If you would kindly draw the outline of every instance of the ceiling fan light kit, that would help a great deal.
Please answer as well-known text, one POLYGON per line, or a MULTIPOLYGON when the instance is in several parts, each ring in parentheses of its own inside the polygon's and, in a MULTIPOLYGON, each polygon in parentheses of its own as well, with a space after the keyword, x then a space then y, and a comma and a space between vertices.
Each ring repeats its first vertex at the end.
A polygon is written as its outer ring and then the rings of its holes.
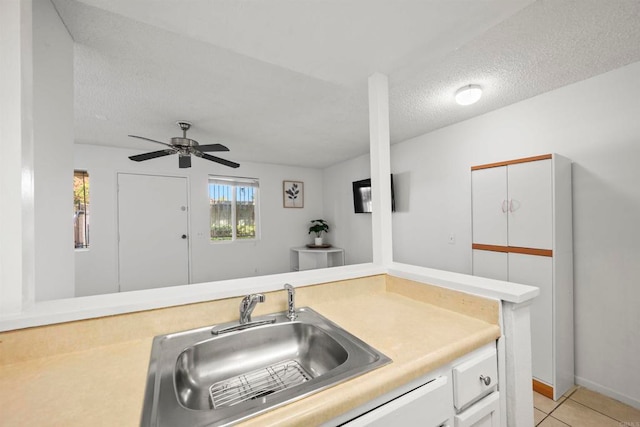
POLYGON ((133 135, 127 135, 130 137, 136 138, 164 145, 170 148, 166 149, 132 156, 128 158, 138 162, 148 160, 173 154, 179 154, 179 168, 191 168, 191 155, 224 165, 228 167, 235 168, 239 167, 239 164, 231 161, 207 154, 204 152, 213 152, 230 151, 227 147, 221 144, 211 144, 201 145, 196 141, 187 137, 187 132, 190 128, 192 124, 187 121, 178 121, 176 123, 183 132, 182 137, 173 137, 169 144, 144 137, 133 135))

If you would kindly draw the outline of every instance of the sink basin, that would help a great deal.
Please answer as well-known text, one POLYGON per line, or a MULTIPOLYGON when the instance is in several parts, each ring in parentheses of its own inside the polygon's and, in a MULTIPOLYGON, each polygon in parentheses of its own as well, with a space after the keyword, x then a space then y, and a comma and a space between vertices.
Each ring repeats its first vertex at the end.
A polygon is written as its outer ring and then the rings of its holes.
MULTIPOLYGON (((175 384, 179 402, 188 409, 207 410, 237 404, 241 397, 232 397, 230 392, 221 395, 220 399, 210 398, 209 388, 214 384, 220 384, 219 388, 242 388, 244 384, 234 380, 248 373, 254 373, 255 378, 264 367, 271 367, 283 362, 289 362, 288 368, 299 371, 298 375, 308 379, 318 377, 343 364, 348 359, 348 354, 344 347, 324 331, 315 325, 296 322, 289 322, 258 329, 253 329, 221 339, 210 339, 187 348, 178 356, 175 372, 175 384)), ((269 385, 268 373, 267 379, 262 380, 255 394, 263 395, 279 384, 269 385)), ((284 375, 274 374, 276 383, 281 377, 291 378, 291 372, 284 371, 284 375)))
MULTIPOLYGON (((152 349, 142 419, 142 426, 173 426, 178 425, 221 426, 230 425, 339 383, 391 362, 389 358, 306 306, 298 311, 298 319, 290 321, 284 312, 255 318, 254 321, 266 321, 270 324, 213 336, 209 327, 155 337, 152 349)), ((237 324, 233 322, 226 325, 217 325, 217 330, 237 324)))

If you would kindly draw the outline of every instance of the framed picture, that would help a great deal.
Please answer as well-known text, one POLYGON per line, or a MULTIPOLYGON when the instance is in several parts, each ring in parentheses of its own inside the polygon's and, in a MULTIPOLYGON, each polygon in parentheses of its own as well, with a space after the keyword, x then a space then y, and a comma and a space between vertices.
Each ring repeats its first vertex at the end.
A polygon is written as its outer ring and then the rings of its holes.
POLYGON ((283 181, 283 204, 284 208, 304 208, 304 183, 300 181, 283 181))

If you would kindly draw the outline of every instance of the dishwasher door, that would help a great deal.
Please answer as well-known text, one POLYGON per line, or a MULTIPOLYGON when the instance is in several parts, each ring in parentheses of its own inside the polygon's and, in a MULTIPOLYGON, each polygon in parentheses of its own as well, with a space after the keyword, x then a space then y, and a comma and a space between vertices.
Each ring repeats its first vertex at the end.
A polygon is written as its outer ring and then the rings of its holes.
POLYGON ((366 426, 371 427, 386 427, 394 425, 405 427, 437 427, 450 425, 450 421, 453 414, 452 386, 447 376, 441 376, 394 399, 342 425, 352 427, 366 426))

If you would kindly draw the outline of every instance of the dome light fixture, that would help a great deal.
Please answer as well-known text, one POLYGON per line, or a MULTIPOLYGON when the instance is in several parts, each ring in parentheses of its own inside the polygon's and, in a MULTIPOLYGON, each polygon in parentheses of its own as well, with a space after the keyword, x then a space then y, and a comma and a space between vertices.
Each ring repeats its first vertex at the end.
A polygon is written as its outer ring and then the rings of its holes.
POLYGON ((455 98, 456 102, 460 105, 470 105, 476 102, 481 98, 482 94, 482 88, 478 85, 470 84, 460 88, 456 91, 455 98))

